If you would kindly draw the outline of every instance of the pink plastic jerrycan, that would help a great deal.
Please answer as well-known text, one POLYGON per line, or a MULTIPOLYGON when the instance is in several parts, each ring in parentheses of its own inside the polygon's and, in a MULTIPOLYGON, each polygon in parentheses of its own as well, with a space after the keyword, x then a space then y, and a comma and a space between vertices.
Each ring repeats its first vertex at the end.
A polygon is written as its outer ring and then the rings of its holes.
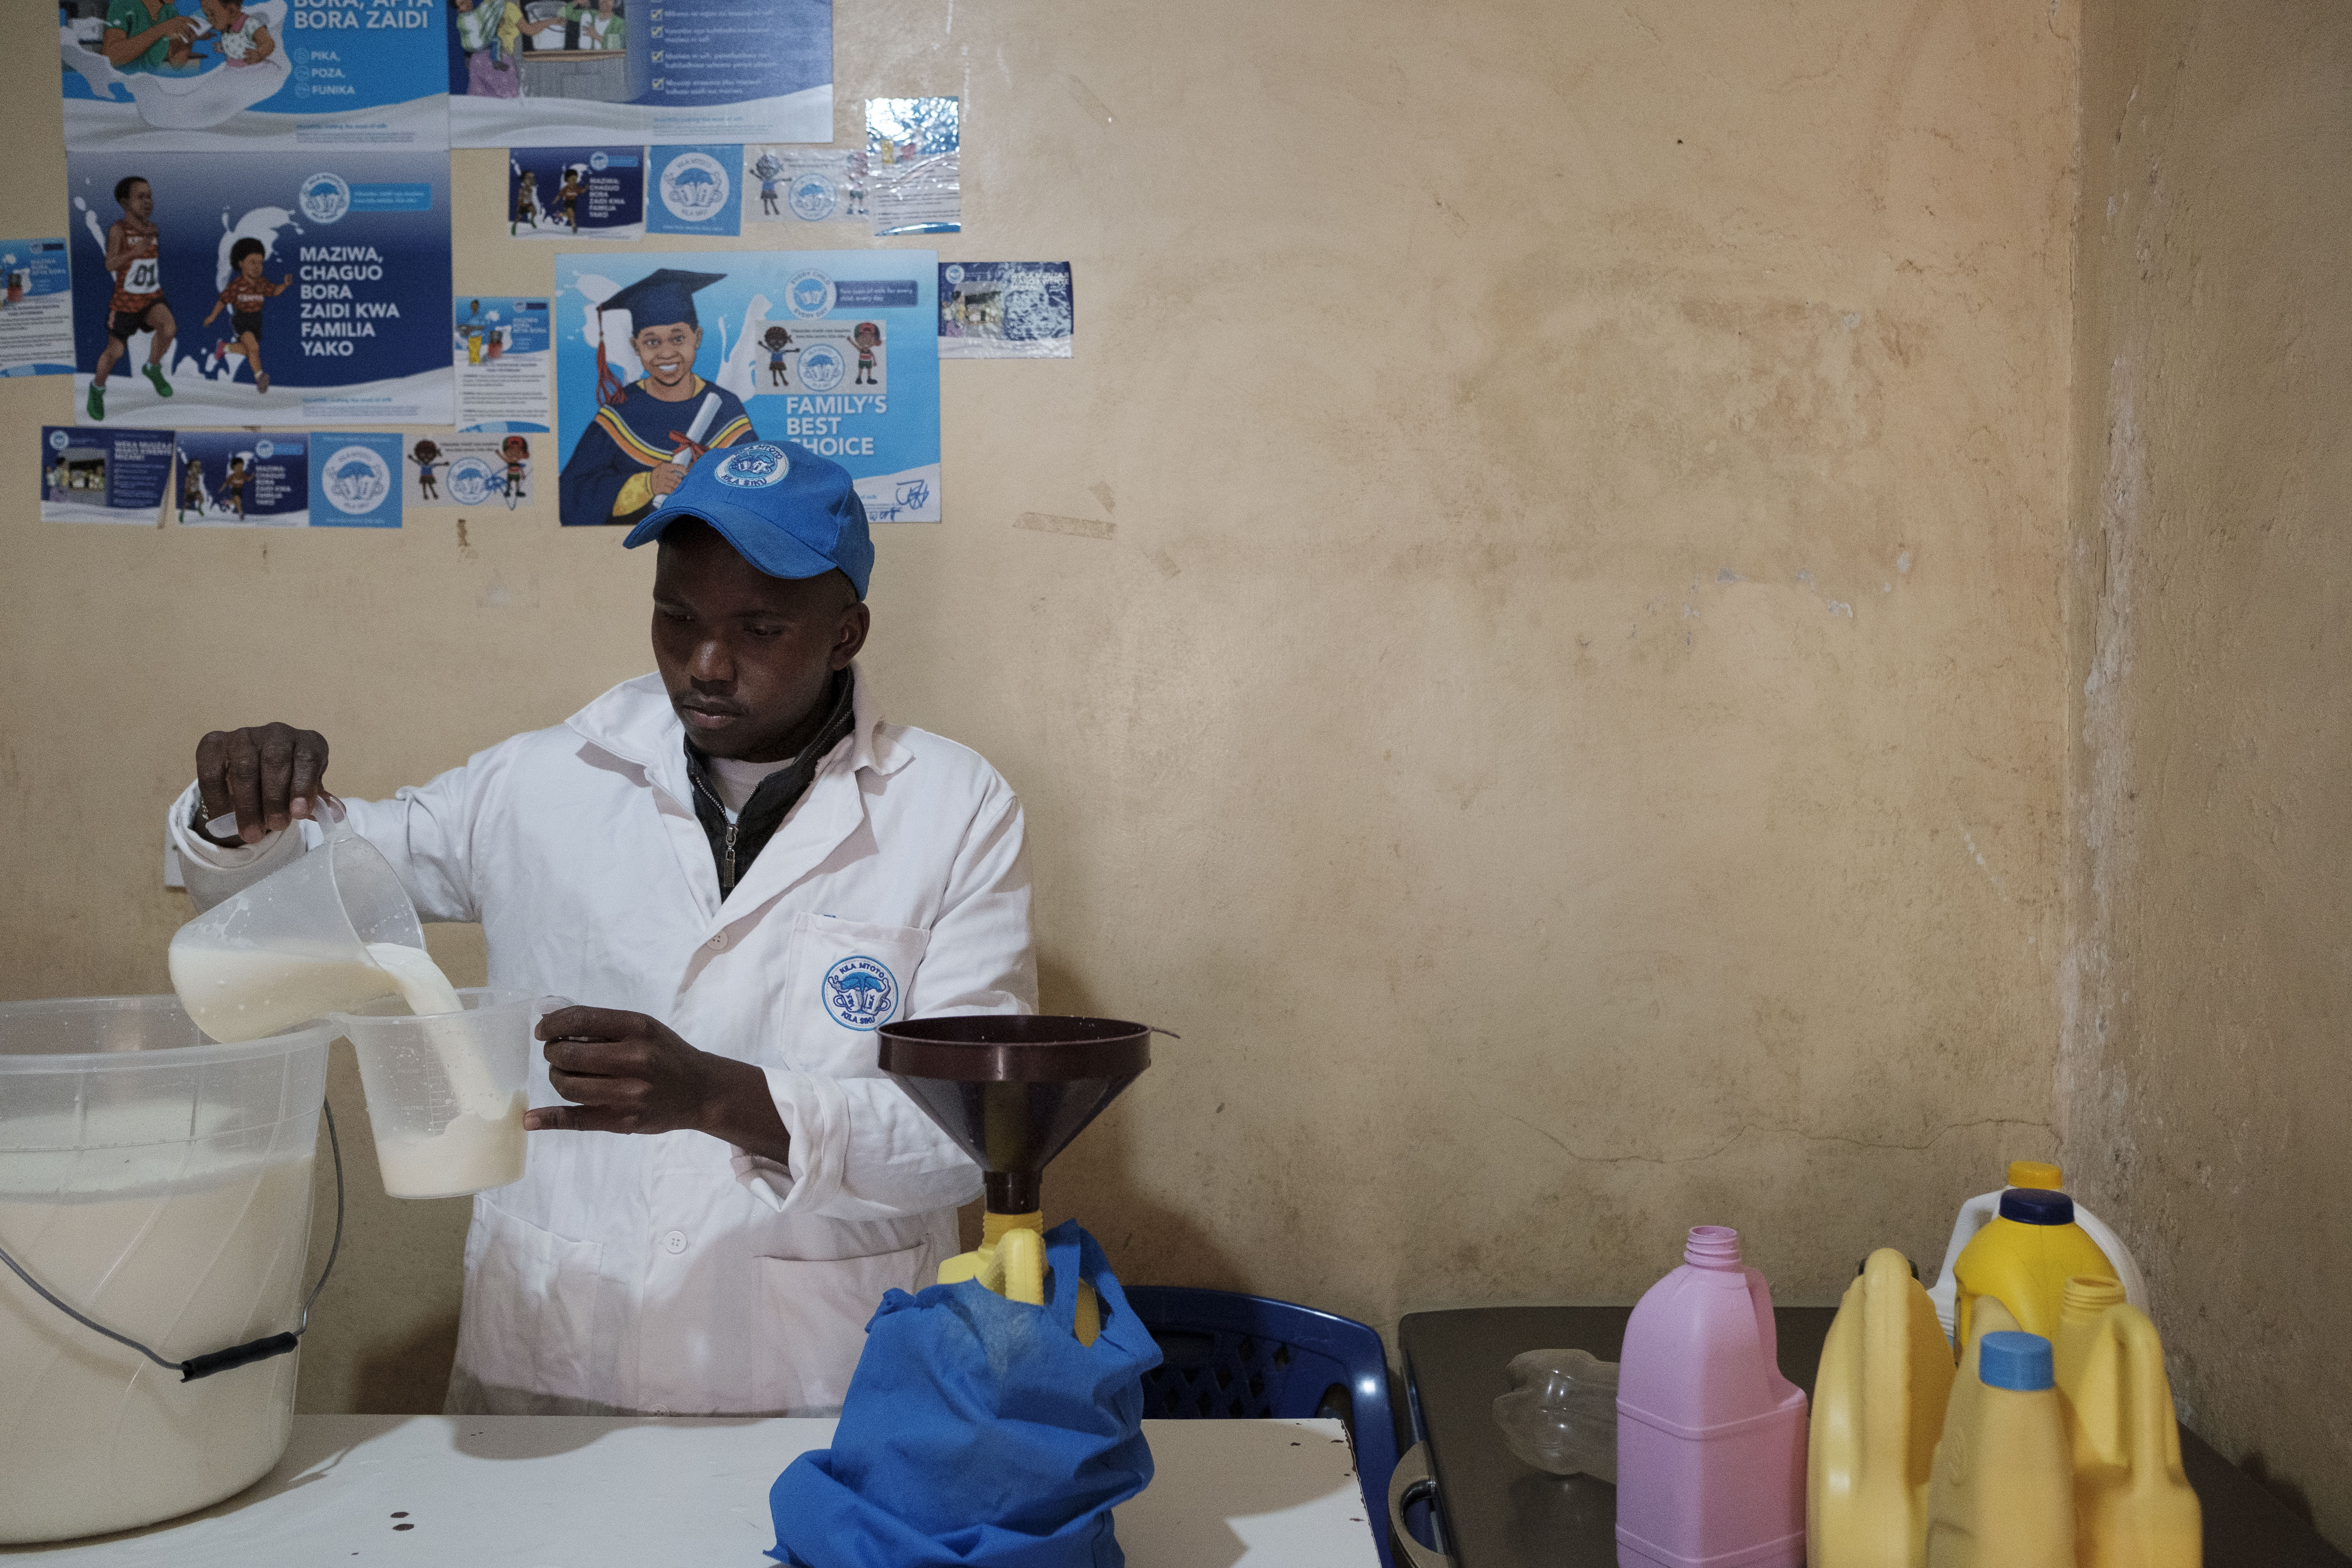
POLYGON ((1736 1230, 1699 1226, 1689 1232, 1684 1264, 1650 1289, 1634 1310, 1624 1338, 1619 1384, 1617 1537, 1620 1568, 1803 1568, 1808 1404, 1804 1393, 1780 1374, 1769 1287, 1760 1271, 1742 1267, 1736 1230))

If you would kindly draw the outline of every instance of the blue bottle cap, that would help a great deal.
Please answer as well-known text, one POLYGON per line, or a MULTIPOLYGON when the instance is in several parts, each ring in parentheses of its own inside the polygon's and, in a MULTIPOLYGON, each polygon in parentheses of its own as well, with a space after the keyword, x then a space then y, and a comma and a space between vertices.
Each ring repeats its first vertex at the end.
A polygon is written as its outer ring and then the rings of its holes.
POLYGON ((1985 1334, 1979 1342, 1979 1380, 1985 1386, 2031 1393, 2053 1387, 2054 1380, 2052 1344, 2042 1336, 2019 1331, 2002 1331, 1985 1334))
POLYGON ((2059 1226, 2074 1223, 2074 1215, 2073 1199, 2065 1193, 2042 1189, 2011 1188, 2002 1194, 2000 1204, 2000 1217, 2029 1225, 2059 1226))

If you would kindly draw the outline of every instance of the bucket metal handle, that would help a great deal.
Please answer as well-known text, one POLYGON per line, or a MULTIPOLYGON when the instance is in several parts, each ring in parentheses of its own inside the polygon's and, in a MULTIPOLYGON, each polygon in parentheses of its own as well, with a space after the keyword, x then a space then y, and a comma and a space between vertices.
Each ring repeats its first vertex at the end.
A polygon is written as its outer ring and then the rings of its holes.
POLYGON ((142 1342, 107 1327, 72 1307, 37 1280, 5 1250, 0 1250, 0 1262, 49 1305, 83 1327, 133 1350, 159 1366, 181 1373, 184 1384, 236 1367, 292 1352, 309 1326, 310 1313, 333 1268, 340 1248, 345 1216, 345 1189, 340 1146, 331 1106, 322 1105, 336 1179, 336 1221, 329 1258, 304 1304, 296 1329, 173 1363, 142 1342))

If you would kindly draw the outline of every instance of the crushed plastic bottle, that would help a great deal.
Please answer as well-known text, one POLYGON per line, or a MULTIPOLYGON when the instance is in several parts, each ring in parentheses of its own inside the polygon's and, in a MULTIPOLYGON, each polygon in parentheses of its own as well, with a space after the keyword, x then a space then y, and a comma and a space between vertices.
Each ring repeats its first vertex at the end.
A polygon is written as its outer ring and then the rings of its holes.
POLYGON ((1614 1485, 1617 1478, 1616 1405, 1619 1378, 1619 1363, 1600 1361, 1581 1349, 1530 1351, 1514 1358, 1507 1368, 1514 1389, 1494 1401, 1494 1417, 1512 1452, 1528 1465, 1556 1475, 1587 1474, 1614 1485))

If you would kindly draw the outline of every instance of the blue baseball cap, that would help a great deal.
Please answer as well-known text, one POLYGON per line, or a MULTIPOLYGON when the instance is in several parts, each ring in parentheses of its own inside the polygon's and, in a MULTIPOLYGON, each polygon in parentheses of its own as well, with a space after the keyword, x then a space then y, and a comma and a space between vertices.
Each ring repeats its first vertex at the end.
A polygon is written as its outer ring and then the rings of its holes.
POLYGON ((775 578, 799 580, 838 569, 849 579, 861 601, 866 595, 874 557, 866 512, 847 469, 796 443, 761 440, 715 449, 695 463, 678 487, 625 537, 625 547, 634 548, 659 538, 667 527, 685 519, 701 520, 716 530, 756 569, 775 578))

